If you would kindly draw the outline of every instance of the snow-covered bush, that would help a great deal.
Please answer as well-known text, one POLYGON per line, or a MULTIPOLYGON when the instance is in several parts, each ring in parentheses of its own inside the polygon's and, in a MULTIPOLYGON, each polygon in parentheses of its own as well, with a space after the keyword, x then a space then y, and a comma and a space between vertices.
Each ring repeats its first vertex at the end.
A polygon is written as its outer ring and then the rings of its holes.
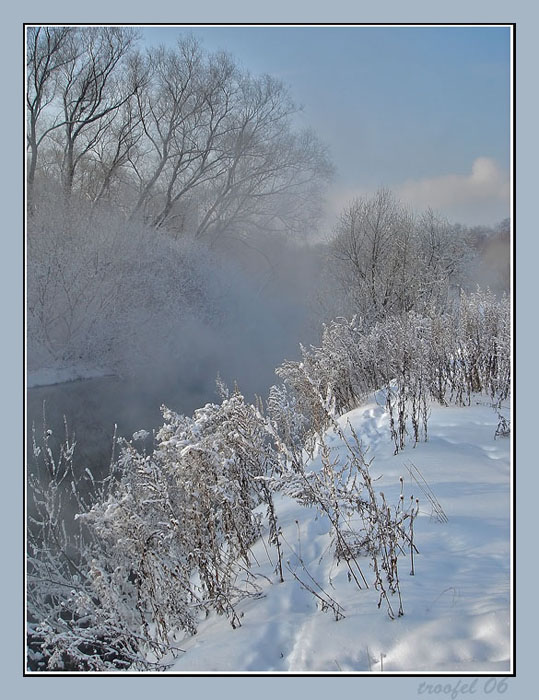
POLYGON ((472 393, 486 393, 496 402, 503 401, 510 394, 510 306, 507 297, 498 299, 489 290, 470 294, 461 293, 460 300, 441 313, 434 309, 422 314, 412 311, 392 315, 370 326, 363 325, 355 319, 337 319, 324 328, 320 347, 301 347, 301 361, 283 363, 275 372, 284 381, 287 402, 303 415, 302 433, 307 437, 323 432, 333 414, 340 415, 357 405, 370 392, 383 388, 396 452, 404 448, 410 420, 414 442, 428 438, 428 398, 442 402, 470 403, 472 393))
POLYGON ((60 364, 84 364, 127 373, 150 362, 170 360, 185 333, 189 332, 191 343, 195 342, 194 336, 208 326, 217 326, 226 313, 231 293, 230 272, 206 248, 190 239, 175 240, 142 224, 126 222, 120 215, 79 201, 66 204, 54 196, 36 207, 28 221, 28 327, 30 368, 60 364), (153 341, 157 334, 160 339, 158 348, 153 341))
POLYGON ((288 390, 285 384, 271 386, 267 401, 268 414, 278 437, 285 445, 295 453, 300 452, 305 447, 308 436, 309 420, 302 412, 298 404, 297 394, 288 390))
MULTIPOLYGON (((331 550, 338 563, 344 562, 347 569, 348 580, 362 590, 373 586, 379 593, 378 607, 385 603, 389 617, 393 619, 404 614, 398 571, 399 558, 409 552, 412 563, 416 549, 413 537, 413 522, 418 513, 418 502, 413 500, 405 502, 402 478, 400 498, 395 506, 388 504, 383 493, 376 494, 370 472, 372 458, 368 461, 363 445, 350 424, 350 437, 332 417, 328 416, 334 434, 338 435, 346 450, 344 459, 333 456, 324 436, 317 436, 321 469, 305 470, 288 452, 286 446, 276 441, 283 453, 288 455, 277 475, 264 477, 271 490, 283 492, 305 507, 317 509, 321 515, 327 518, 331 526, 331 550), (367 571, 369 565, 374 573, 374 582, 367 571), (398 608, 393 601, 393 596, 397 596, 398 608)), ((295 553, 304 574, 303 578, 291 569, 287 567, 297 581, 320 601, 323 610, 332 609, 336 620, 344 618, 343 610, 338 603, 309 572, 300 554, 295 553)))
MULTIPOLYGON (((370 586, 359 560, 369 556, 375 573, 375 583, 392 617, 403 614, 396 570, 397 544, 405 545, 403 514, 391 513, 373 492, 368 467, 358 439, 344 465, 333 464, 322 442, 322 472, 305 471, 300 440, 302 433, 301 416, 294 425, 298 431, 281 435, 276 410, 284 406, 292 417, 285 390, 273 392, 273 417, 246 403, 237 390, 230 395, 221 383, 222 403, 206 405, 187 418, 163 407, 164 423, 156 435, 153 453, 138 452, 133 441, 119 440, 120 453, 104 483, 97 484, 86 502, 80 500, 81 485, 73 467, 74 442, 67 439, 56 459, 45 431, 41 448, 35 443, 34 454, 47 473, 33 476, 31 486, 35 506, 30 522, 28 572, 28 631, 29 665, 32 670, 103 670, 165 668, 170 655, 180 653, 178 636, 195 634, 200 621, 212 611, 227 616, 233 628, 242 625, 236 607, 241 599, 260 595, 250 548, 264 531, 276 554, 275 573, 284 581, 281 533, 272 496, 280 490, 307 507, 317 507, 331 522, 335 557, 347 565, 350 577, 360 589, 370 586), (78 534, 70 537, 66 524, 67 513, 76 506, 78 534), (391 605, 391 594, 399 594, 398 610, 391 605), (64 498, 71 498, 74 502, 66 512, 64 498)), ((339 620, 343 613, 337 602, 324 593, 323 609, 331 608, 339 620)), ((326 405, 326 418, 336 426, 326 405)), ((301 586, 307 583, 293 573, 301 586)))
POLYGON ((255 407, 247 404, 237 391, 219 405, 208 404, 189 418, 163 408, 164 423, 157 434, 155 448, 151 456, 138 452, 131 443, 123 442, 118 464, 122 477, 105 502, 95 505, 85 517, 87 524, 103 542, 111 560, 117 562, 115 572, 96 571, 97 580, 106 586, 111 595, 121 596, 122 587, 118 585, 118 577, 132 580, 134 591, 130 605, 136 605, 145 634, 166 645, 170 628, 195 633, 199 619, 213 609, 228 616, 233 627, 241 624, 235 610, 236 601, 247 595, 256 595, 257 588, 253 581, 241 582, 238 575, 250 566, 250 547, 260 534, 260 519, 252 511, 269 496, 256 479, 272 469, 276 459, 268 444, 264 420, 255 407))
POLYGON ((97 490, 92 501, 84 504, 78 497, 80 487, 73 471, 73 443, 68 441, 56 460, 45 436, 43 449, 35 445, 35 454, 45 466, 46 475, 36 473, 30 485, 35 505, 30 522, 28 611, 29 617, 29 641, 34 669, 105 670, 109 668, 149 668, 176 647, 170 631, 196 634, 198 622, 212 610, 228 616, 233 627, 241 625, 234 607, 240 598, 258 595, 258 585, 249 573, 251 544, 260 536, 261 516, 253 512, 261 502, 267 505, 271 544, 278 537, 271 493, 261 477, 277 469, 277 456, 269 442, 271 435, 261 414, 236 391, 217 405, 207 404, 188 419, 163 407, 164 424, 158 432, 152 455, 137 451, 131 441, 119 440, 120 453, 106 487, 97 490), (69 538, 64 520, 63 498, 72 496, 78 507, 79 537, 69 538))
POLYGON ((149 645, 139 630, 136 607, 129 605, 130 582, 116 575, 115 588, 99 585, 101 575, 112 577, 118 570, 99 540, 85 526, 84 518, 79 518, 73 526, 73 513, 87 513, 93 504, 105 500, 111 477, 97 484, 88 470, 80 474, 74 466, 75 440, 67 433, 58 450, 53 449, 51 431, 44 426, 42 438, 33 437, 34 466, 29 476, 28 526, 27 533, 27 580, 28 670, 90 670, 147 669, 155 666, 140 652, 149 645), (82 493, 87 494, 87 500, 82 500, 82 493))
POLYGON ((472 393, 487 393, 494 401, 502 401, 509 396, 511 384, 511 347, 510 324, 510 301, 505 295, 499 301, 492 292, 478 289, 474 294, 462 294, 458 311, 457 340, 457 357, 461 376, 460 383, 464 386, 468 401, 472 393))

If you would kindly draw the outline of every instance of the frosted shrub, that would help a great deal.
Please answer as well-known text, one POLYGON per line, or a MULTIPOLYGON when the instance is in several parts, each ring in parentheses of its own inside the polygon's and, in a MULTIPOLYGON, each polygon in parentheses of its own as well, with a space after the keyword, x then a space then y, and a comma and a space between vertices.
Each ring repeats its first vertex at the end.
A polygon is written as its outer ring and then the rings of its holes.
POLYGON ((147 669, 154 666, 144 658, 140 650, 148 646, 140 632, 131 584, 109 557, 103 543, 85 527, 84 517, 73 523, 73 513, 87 513, 93 504, 105 500, 110 478, 99 485, 88 471, 78 477, 73 465, 75 441, 68 433, 58 449, 53 451, 51 431, 44 427, 41 438, 33 437, 34 466, 29 476, 28 528, 27 539, 27 580, 28 666, 30 670, 88 670, 147 669), (85 502, 81 497, 81 493, 90 493, 85 502), (105 579, 115 585, 101 585, 105 579))
POLYGON ((309 421, 301 411, 298 405, 297 395, 288 390, 285 384, 277 386, 275 385, 270 388, 267 403, 268 412, 279 438, 291 449, 295 452, 302 450, 307 438, 307 434, 309 425, 309 421))
MULTIPOLYGON (((357 435, 349 424, 352 437, 348 437, 331 415, 327 420, 346 448, 345 459, 333 458, 323 435, 318 437, 321 465, 320 471, 306 471, 291 459, 286 459, 279 474, 264 478, 271 489, 284 492, 305 507, 314 507, 330 521, 332 538, 331 549, 338 563, 343 562, 347 569, 348 580, 361 590, 373 587, 379 592, 378 607, 385 603, 388 615, 393 619, 404 614, 399 582, 398 563, 401 556, 410 553, 413 575, 413 556, 417 551, 413 539, 413 523, 418 511, 418 503, 413 500, 405 504, 401 481, 401 494, 396 506, 390 506, 386 501, 384 494, 375 492, 370 474, 372 459, 367 460, 366 453, 357 435), (374 573, 374 582, 366 572, 369 565, 374 573), (398 607, 393 603, 393 596, 397 597, 398 607)), ((299 584, 314 595, 324 611, 332 610, 336 620, 344 618, 343 609, 313 576, 299 553, 294 553, 302 569, 299 574, 288 565, 288 569, 299 584)), ((287 453, 286 446, 280 445, 283 454, 287 453)))
MULTIPOLYGON (((188 419, 163 407, 164 423, 156 437, 156 446, 152 455, 140 454, 130 443, 123 443, 119 464, 122 476, 118 486, 106 502, 94 508, 87 517, 95 531, 105 541, 113 560, 122 562, 122 570, 132 578, 136 591, 136 604, 147 632, 151 621, 156 639, 165 644, 169 628, 179 628, 194 634, 200 616, 213 609, 228 616, 233 627, 241 624, 233 606, 244 595, 257 595, 256 585, 241 590, 237 581, 240 559, 247 568, 250 564, 250 547, 260 534, 260 521, 252 510, 267 497, 256 479, 270 469, 273 458, 268 446, 263 419, 254 407, 246 404, 239 393, 234 393, 219 405, 207 404, 188 419)), ((109 586, 116 591, 116 583, 110 578, 109 586)))
POLYGON ((433 308, 422 314, 413 311, 391 315, 369 327, 363 326, 355 320, 338 319, 324 328, 321 347, 301 347, 302 361, 284 363, 275 371, 285 384, 289 403, 293 402, 304 418, 303 434, 311 437, 322 432, 328 424, 328 416, 342 414, 359 404, 362 398, 371 392, 383 389, 396 453, 404 448, 408 435, 412 434, 415 442, 428 436, 428 400, 432 398, 441 403, 452 401, 461 404, 470 402, 473 393, 486 393, 497 403, 508 398, 510 390, 510 306, 506 296, 499 300, 489 291, 478 290, 475 294, 462 294, 458 302, 441 313, 433 308))
POLYGON ((171 631, 195 634, 199 621, 213 610, 228 617, 233 627, 241 625, 234 606, 245 596, 258 596, 259 588, 249 570, 251 563, 250 546, 260 537, 261 517, 253 511, 259 504, 266 503, 271 543, 277 547, 280 578, 282 573, 278 528, 271 494, 262 476, 278 471, 278 457, 271 443, 271 430, 262 414, 236 391, 218 405, 208 404, 188 419, 163 407, 164 423, 156 437, 153 454, 139 453, 131 441, 119 440, 120 453, 106 485, 97 486, 94 496, 87 505, 78 498, 80 486, 73 473, 74 443, 67 441, 55 460, 46 435, 44 449, 34 448, 50 478, 37 477, 30 483, 35 503, 29 545, 29 646, 32 669, 96 670, 163 667, 162 656, 178 650, 171 631), (76 522, 82 536, 69 538, 62 514, 64 493, 75 498, 76 522))
POLYGON ((471 393, 487 393, 493 400, 502 401, 507 398, 510 392, 510 366, 511 350, 510 327, 510 308, 509 299, 504 295, 499 301, 492 292, 478 289, 475 293, 461 295, 458 311, 457 340, 457 353, 459 360, 460 376, 460 385, 465 391, 469 402, 471 393))
POLYGON ((354 317, 350 321, 340 318, 323 327, 322 344, 320 349, 313 348, 313 352, 317 360, 319 366, 323 368, 333 398, 335 402, 335 410, 340 414, 355 407, 369 390, 369 380, 372 369, 364 346, 361 341, 364 331, 364 327, 361 321, 354 317))

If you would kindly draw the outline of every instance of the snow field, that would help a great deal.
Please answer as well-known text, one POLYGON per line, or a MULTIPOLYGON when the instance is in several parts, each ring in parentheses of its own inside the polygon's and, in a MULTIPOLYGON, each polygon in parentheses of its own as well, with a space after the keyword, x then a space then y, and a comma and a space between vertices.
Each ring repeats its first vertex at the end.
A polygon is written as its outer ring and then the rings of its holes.
MULTIPOLYGON (((346 434, 349 422, 367 449, 376 491, 383 491, 389 505, 396 505, 400 492, 399 476, 404 477, 404 499, 419 498, 420 512, 414 526, 415 542, 420 552, 415 557, 415 576, 411 576, 409 551, 399 558, 399 575, 405 616, 391 621, 383 604, 377 609, 378 595, 371 584, 375 577, 366 557, 358 561, 371 588, 360 590, 348 580, 346 563, 338 565, 333 555, 329 519, 312 508, 303 508, 284 494, 274 497, 282 538, 285 583, 275 573, 276 551, 267 545, 267 533, 252 547, 252 570, 261 589, 259 598, 246 598, 237 607, 242 626, 234 630, 226 619, 213 614, 200 625, 197 635, 177 642, 185 652, 177 658, 170 670, 174 672, 203 672, 402 673, 499 673, 511 671, 510 584, 510 439, 494 437, 498 419, 493 409, 479 402, 465 408, 432 405, 428 441, 394 455, 385 410, 374 399, 338 419, 346 434), (412 462, 420 470, 449 520, 444 524, 433 516, 431 504, 405 468, 412 462), (293 574, 327 600, 329 596, 342 607, 345 618, 337 621, 331 609, 322 612, 320 601, 294 578, 293 574)), ((332 455, 344 460, 346 450, 340 438, 330 430, 325 437, 332 455)), ((321 460, 315 456, 306 469, 319 469, 321 460)))

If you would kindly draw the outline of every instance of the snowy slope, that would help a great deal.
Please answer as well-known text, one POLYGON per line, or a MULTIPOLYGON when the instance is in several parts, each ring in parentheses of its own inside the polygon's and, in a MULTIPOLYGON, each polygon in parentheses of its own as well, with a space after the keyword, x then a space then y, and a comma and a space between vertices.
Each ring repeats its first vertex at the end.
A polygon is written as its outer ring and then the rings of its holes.
POLYGON ((80 380, 115 376, 114 373, 103 368, 91 368, 78 365, 70 366, 45 367, 28 372, 27 377, 27 388, 33 388, 43 386, 47 386, 80 380))
MULTIPOLYGON (((314 596, 297 582, 290 571, 284 570, 285 583, 279 583, 262 540, 253 549, 262 597, 246 599, 237 608, 243 626, 233 630, 226 619, 213 615, 200 625, 198 635, 177 642, 186 651, 173 663, 172 672, 220 671, 239 672, 397 672, 490 673, 510 671, 510 441, 506 438, 493 439, 498 419, 492 408, 477 403, 467 408, 432 406, 428 442, 410 446, 394 457, 385 412, 374 400, 339 419, 344 428, 349 420, 374 459, 370 472, 390 503, 396 503, 400 491, 399 476, 404 478, 406 498, 420 498, 420 513, 415 526, 418 554, 415 561, 415 576, 410 576, 410 557, 403 557, 399 566, 405 615, 391 621, 383 606, 378 610, 376 590, 360 590, 348 580, 345 564, 337 565, 329 549, 329 521, 314 510, 303 508, 284 495, 276 499, 278 518, 283 531, 285 561, 301 580, 312 583, 309 574, 344 610, 345 619, 336 621, 331 610, 323 612, 314 596), (433 517, 431 505, 410 476, 405 465, 411 462, 419 468, 448 517, 444 524, 433 517)), ((327 437, 334 455, 343 454, 342 441, 330 431, 327 437)), ((374 574, 365 559, 364 571, 370 584, 374 574)), ((318 468, 316 457, 310 468, 318 468)))

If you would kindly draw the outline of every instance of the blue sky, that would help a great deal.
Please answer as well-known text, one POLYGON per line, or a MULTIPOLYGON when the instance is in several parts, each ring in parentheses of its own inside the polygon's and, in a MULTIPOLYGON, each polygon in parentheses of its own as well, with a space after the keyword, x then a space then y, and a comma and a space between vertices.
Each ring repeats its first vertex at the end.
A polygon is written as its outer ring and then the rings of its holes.
POLYGON ((502 27, 158 27, 141 29, 145 43, 173 45, 179 34, 190 32, 209 50, 225 49, 253 74, 268 73, 280 78, 289 88, 294 100, 303 106, 302 123, 312 127, 329 148, 337 171, 328 198, 328 217, 339 211, 355 194, 369 193, 382 185, 391 187, 402 199, 418 210, 430 205, 450 218, 467 224, 494 223, 509 215, 510 101, 510 29, 502 27))

